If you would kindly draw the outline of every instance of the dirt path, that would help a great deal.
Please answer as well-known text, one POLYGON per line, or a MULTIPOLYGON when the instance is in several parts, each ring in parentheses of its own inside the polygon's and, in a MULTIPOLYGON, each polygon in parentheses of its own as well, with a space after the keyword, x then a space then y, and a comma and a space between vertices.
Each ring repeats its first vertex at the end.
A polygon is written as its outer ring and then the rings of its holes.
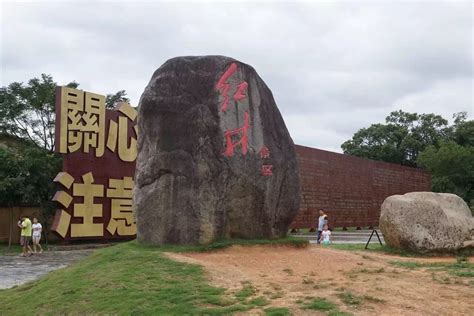
POLYGON ((394 266, 388 261, 455 261, 454 259, 444 258, 417 259, 377 254, 336 250, 314 245, 304 249, 262 246, 246 247, 235 246, 222 251, 209 253, 191 253, 181 254, 171 253, 167 255, 175 260, 203 265, 213 285, 228 288, 231 292, 239 290, 246 284, 252 284, 256 289, 256 296, 264 296, 269 300, 272 307, 288 307, 295 315, 312 314, 318 313, 300 309, 301 302, 313 297, 324 297, 338 305, 339 310, 359 315, 474 315, 474 285, 465 278, 460 278, 441 272, 434 273, 425 269, 411 270, 394 266), (347 294, 351 294, 359 303, 349 304, 347 294))

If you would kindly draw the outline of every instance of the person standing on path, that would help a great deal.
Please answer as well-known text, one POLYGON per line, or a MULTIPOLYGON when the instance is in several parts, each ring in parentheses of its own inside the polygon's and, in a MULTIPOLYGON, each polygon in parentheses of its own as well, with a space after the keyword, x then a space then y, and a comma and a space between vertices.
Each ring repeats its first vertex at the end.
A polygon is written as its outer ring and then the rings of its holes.
POLYGON ((317 244, 320 244, 321 235, 323 230, 324 226, 328 224, 327 216, 322 208, 321 210, 320 208, 319 212, 318 227, 317 240, 317 244))
POLYGON ((37 253, 36 248, 38 246, 40 250, 39 253, 42 253, 43 251, 42 246, 41 248, 40 242, 42 230, 42 225, 39 223, 37 218, 33 218, 33 222, 32 229, 33 231, 32 235, 33 245, 33 252, 36 253, 37 253))
POLYGON ((32 232, 32 224, 30 220, 27 216, 23 216, 22 218, 22 222, 18 225, 21 229, 21 232, 20 243, 23 248, 22 247, 22 252, 21 256, 23 257, 32 255, 31 254, 32 250, 29 244, 31 238, 32 232))

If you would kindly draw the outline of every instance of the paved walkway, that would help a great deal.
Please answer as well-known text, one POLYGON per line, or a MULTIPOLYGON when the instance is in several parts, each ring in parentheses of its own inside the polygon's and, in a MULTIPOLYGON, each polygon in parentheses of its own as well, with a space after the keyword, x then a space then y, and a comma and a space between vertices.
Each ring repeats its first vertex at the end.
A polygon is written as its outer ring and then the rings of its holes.
MULTIPOLYGON (((373 230, 358 230, 356 231, 333 231, 331 235, 332 242, 335 244, 365 244, 368 240, 372 231, 373 230)), ((292 236, 297 237, 308 239, 310 243, 316 243, 316 231, 315 233, 301 234, 292 234, 292 236)), ((374 234, 371 239, 371 243, 378 243, 377 236, 374 234)), ((377 230, 382 242, 384 243, 383 235, 380 230, 377 230)))
POLYGON ((35 254, 29 257, 20 257, 17 255, 0 255, 0 289, 6 289, 34 280, 47 273, 54 270, 65 267, 91 254, 93 250, 88 249, 86 250, 54 251, 48 251, 41 254, 35 254))

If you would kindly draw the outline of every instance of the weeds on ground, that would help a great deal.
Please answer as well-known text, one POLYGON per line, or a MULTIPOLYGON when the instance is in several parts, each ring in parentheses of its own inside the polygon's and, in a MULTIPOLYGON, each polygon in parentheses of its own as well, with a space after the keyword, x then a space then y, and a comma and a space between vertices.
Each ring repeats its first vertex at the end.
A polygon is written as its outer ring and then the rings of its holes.
POLYGON ((302 282, 304 284, 314 284, 314 281, 310 278, 306 276, 304 276, 302 282))
POLYGON ((318 283, 314 285, 313 288, 316 289, 325 289, 329 287, 329 284, 323 283, 318 283))
POLYGON ((308 297, 307 296, 306 301, 300 300, 297 301, 297 303, 302 304, 301 308, 304 309, 308 310, 313 310, 327 312, 329 316, 330 315, 337 316, 344 316, 351 315, 351 314, 339 311, 336 304, 330 301, 325 298, 317 297, 318 298, 308 297))
POLYGON ((351 306, 360 305, 361 303, 361 302, 360 298, 356 296, 352 293, 348 291, 343 291, 345 292, 339 293, 336 295, 347 305, 351 306))
POLYGON ((383 267, 379 268, 373 269, 368 268, 356 269, 351 270, 350 273, 363 273, 374 274, 381 273, 385 272, 385 271, 383 267))
POLYGON ((248 304, 255 307, 260 306, 265 306, 269 304, 268 300, 264 297, 256 297, 258 298, 251 299, 248 304))
POLYGON ((282 307, 272 307, 264 310, 266 316, 287 316, 291 315, 291 314, 288 308, 282 307))
POLYGON ((270 299, 273 299, 271 300, 277 299, 283 297, 284 293, 283 291, 277 291, 277 292, 270 295, 270 299))
POLYGON ((400 261, 391 261, 389 263, 398 267, 412 270, 415 269, 425 269, 431 272, 432 280, 441 284, 454 284, 468 286, 474 285, 474 263, 470 263, 461 258, 454 263, 437 262, 433 263, 408 262, 400 261))
POLYGON ((385 302, 385 300, 365 294, 366 295, 360 296, 356 295, 350 291, 342 287, 335 290, 339 292, 341 292, 336 294, 336 296, 340 298, 346 305, 354 307, 360 305, 364 301, 370 302, 373 303, 381 303, 385 302))
POLYGON ((393 255, 397 255, 403 257, 429 257, 443 255, 449 256, 466 257, 474 255, 474 249, 464 249, 456 251, 452 253, 429 253, 423 254, 407 250, 391 247, 387 245, 374 244, 370 244, 368 249, 365 249, 365 244, 330 244, 329 247, 340 250, 355 251, 362 251, 370 253, 381 253, 393 255))
POLYGON ((293 270, 289 268, 285 268, 284 270, 283 268, 283 272, 286 272, 288 275, 293 276, 294 274, 293 270))
POLYGON ((314 298, 309 302, 305 303, 302 308, 305 309, 317 310, 322 311, 329 311, 335 309, 337 306, 333 303, 324 298, 314 298))
POLYGON ((256 291, 254 287, 250 284, 246 283, 242 289, 238 291, 235 295, 236 298, 242 301, 251 296, 255 294, 256 291))
POLYGON ((474 263, 470 263, 463 260, 459 260, 455 263, 447 263, 441 262, 429 263, 425 263, 406 261, 390 261, 389 263, 395 266, 410 269, 418 269, 422 268, 431 270, 432 271, 443 271, 454 276, 461 277, 470 278, 474 278, 474 263))
POLYGON ((363 299, 369 302, 378 303, 384 303, 385 301, 386 300, 382 299, 368 295, 366 295, 362 296, 363 299))
POLYGON ((354 314, 349 313, 336 310, 337 311, 330 311, 328 314, 328 316, 351 316, 354 314))

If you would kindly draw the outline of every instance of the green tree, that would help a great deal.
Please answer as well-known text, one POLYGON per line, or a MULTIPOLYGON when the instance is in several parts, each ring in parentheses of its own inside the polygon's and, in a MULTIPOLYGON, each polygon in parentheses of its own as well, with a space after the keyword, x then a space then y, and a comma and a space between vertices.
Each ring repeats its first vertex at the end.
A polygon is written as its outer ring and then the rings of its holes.
POLYGON ((127 102, 131 101, 126 96, 127 94, 125 90, 121 90, 113 94, 107 94, 106 97, 106 108, 111 110, 115 108, 115 105, 119 102, 127 102))
POLYGON ((432 190, 436 192, 448 192, 453 193, 461 197, 472 206, 474 201, 474 146, 463 146, 453 141, 448 141, 440 143, 439 147, 430 146, 421 153, 418 158, 418 164, 431 172, 432 176, 432 190))
MULTIPOLYGON (((20 146, 22 147, 12 149, 0 148, 0 159, 2 162, 0 165, 0 204, 9 207, 24 205, 37 205, 40 207, 41 221, 46 225, 52 217, 54 209, 51 200, 52 196, 56 190, 52 180, 61 168, 61 157, 44 149, 33 146, 20 146)), ((47 226, 45 226, 45 232, 47 230, 47 226)))
POLYGON ((23 169, 27 169, 27 177, 26 177, 23 191, 25 195, 24 198, 25 202, 31 205, 38 205, 40 209, 40 221, 43 223, 46 243, 47 241, 48 224, 51 222, 55 212, 55 203, 51 200, 57 188, 53 180, 56 175, 61 171, 62 165, 62 156, 37 147, 27 147, 22 151, 23 161, 23 169))
MULTIPOLYGON (((52 152, 55 146, 55 90, 57 86, 51 75, 42 74, 40 78, 36 78, 30 79, 26 85, 20 82, 14 82, 0 89, 0 133, 4 133, 28 140, 37 146, 52 152)), ((121 101, 128 102, 125 90, 121 90, 113 94, 107 94, 106 99, 106 107, 112 109, 116 103, 121 101)), ((72 88, 78 88, 79 84, 73 81, 65 85, 72 88)))
POLYGON ((363 128, 356 132, 352 138, 341 145, 343 153, 376 160, 380 160, 410 166, 416 166, 417 158, 420 152, 430 145, 438 146, 441 141, 448 140, 452 135, 453 128, 448 125, 448 121, 439 115, 410 113, 399 110, 390 113, 386 118, 386 124, 374 124, 367 128, 363 128))
POLYGON ((374 124, 367 128, 363 128, 356 132, 351 140, 346 141, 342 146, 344 153, 356 156, 363 157, 370 159, 379 160, 395 163, 404 163, 405 155, 401 147, 404 140, 408 132, 405 128, 391 124, 386 125, 382 124, 374 124))
POLYGON ((27 176, 27 171, 22 164, 22 159, 21 155, 0 147, 0 169, 0 205, 9 206, 17 205, 23 202, 25 195, 23 190, 26 176, 27 176))
MULTIPOLYGON (((10 139, 19 139, 22 144, 17 149, 9 148, 8 144, 4 145, 7 149, 1 147, 0 156, 1 161, 0 168, 0 204, 12 206, 24 203, 41 206, 41 211, 45 225, 52 214, 53 210, 51 199, 55 191, 53 180, 56 175, 61 169, 62 160, 60 155, 54 153, 55 127, 55 92, 57 85, 52 76, 43 74, 38 78, 33 78, 26 83, 14 82, 0 89, 0 135, 7 135, 10 139)), ((116 102, 127 101, 125 90, 121 90, 114 94, 108 94, 106 98, 106 106, 111 109, 116 102)), ((75 82, 71 82, 66 85, 72 88, 78 88, 79 84, 75 82)))
MULTIPOLYGON (((7 206, 10 210, 10 217, 9 222, 14 223, 13 214, 13 207, 22 203, 26 193, 23 190, 27 173, 21 163, 21 155, 6 149, 0 147, 0 170, 0 205, 7 206)), ((10 224, 10 228, 8 240, 8 247, 10 247, 12 238, 12 230, 13 228, 10 224)))
POLYGON ((470 120, 468 121, 461 121, 455 124, 455 129, 453 135, 453 140, 460 145, 465 147, 469 146, 474 147, 474 120, 470 120))
POLYGON ((395 111, 386 117, 386 124, 374 124, 367 128, 363 128, 356 132, 352 138, 341 145, 345 153, 361 157, 412 166, 422 167, 430 171, 432 176, 432 190, 436 192, 448 192, 456 194, 461 197, 474 208, 474 120, 467 120, 467 112, 453 114, 454 124, 450 126, 447 120, 436 114, 425 114, 409 113, 401 111, 395 111))
MULTIPOLYGON (((19 138, 28 140, 37 146, 50 151, 54 150, 55 107, 55 90, 57 85, 51 76, 42 74, 40 79, 36 78, 30 79, 26 85, 19 82, 13 82, 6 87, 2 87, 0 91, 0 132, 15 136, 19 138)), ((73 88, 78 87, 78 83, 72 82, 66 85, 73 88)))

